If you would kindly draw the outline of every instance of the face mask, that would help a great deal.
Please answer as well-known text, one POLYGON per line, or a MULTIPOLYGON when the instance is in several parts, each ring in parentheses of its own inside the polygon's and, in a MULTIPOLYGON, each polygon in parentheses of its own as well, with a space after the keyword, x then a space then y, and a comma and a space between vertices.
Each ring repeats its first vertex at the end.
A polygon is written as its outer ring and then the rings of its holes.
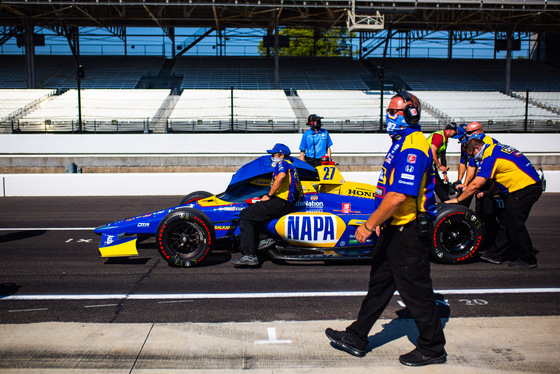
POLYGON ((386 115, 387 129, 387 133, 392 137, 402 130, 402 127, 407 128, 405 127, 409 127, 408 123, 405 120, 403 116, 399 115, 393 118, 388 114, 386 115))
POLYGON ((482 138, 484 134, 482 133, 473 133, 471 134, 466 134, 467 141, 468 140, 475 138, 478 139, 482 139, 482 138))
POLYGON ((271 157, 272 165, 272 167, 275 167, 276 166, 278 162, 282 161, 283 158, 275 157, 271 157))
POLYGON ((484 152, 487 146, 488 145, 484 145, 479 151, 473 158, 476 161, 482 161, 484 152))

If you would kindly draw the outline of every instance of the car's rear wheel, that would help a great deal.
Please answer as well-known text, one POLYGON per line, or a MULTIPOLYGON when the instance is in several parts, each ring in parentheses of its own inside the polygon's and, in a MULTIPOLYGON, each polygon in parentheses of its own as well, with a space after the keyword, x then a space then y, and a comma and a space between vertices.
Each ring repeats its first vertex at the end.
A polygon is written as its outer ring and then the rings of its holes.
POLYGON ((214 229, 210 220, 205 214, 197 210, 188 208, 180 208, 168 214, 161 222, 156 233, 156 244, 161 255, 171 266, 186 267, 198 265, 210 253, 212 245, 215 239, 215 234, 214 229))
POLYGON ((438 208, 438 216, 434 224, 434 231, 432 245, 432 255, 435 261, 449 264, 462 263, 473 259, 475 255, 479 250, 484 237, 484 230, 483 223, 473 211, 462 206, 454 204, 441 204, 438 208))
POLYGON ((197 191, 189 194, 184 197, 181 201, 180 205, 184 205, 198 200, 213 196, 213 194, 209 192, 205 191, 197 191))

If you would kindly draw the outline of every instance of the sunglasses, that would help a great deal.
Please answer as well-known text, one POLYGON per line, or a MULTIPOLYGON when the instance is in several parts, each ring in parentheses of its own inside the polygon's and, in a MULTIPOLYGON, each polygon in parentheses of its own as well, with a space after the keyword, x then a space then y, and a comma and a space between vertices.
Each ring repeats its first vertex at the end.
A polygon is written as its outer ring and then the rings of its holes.
POLYGON ((481 148, 477 147, 475 148, 470 152, 466 152, 469 157, 474 157, 474 151, 476 150, 480 151, 480 149, 481 148))
POLYGON ((389 114, 393 116, 397 113, 403 111, 403 109, 399 109, 389 108, 385 111, 389 114))
POLYGON ((476 130, 466 131, 467 136, 468 135, 470 135, 474 133, 475 132, 479 131, 481 129, 474 129, 476 130))

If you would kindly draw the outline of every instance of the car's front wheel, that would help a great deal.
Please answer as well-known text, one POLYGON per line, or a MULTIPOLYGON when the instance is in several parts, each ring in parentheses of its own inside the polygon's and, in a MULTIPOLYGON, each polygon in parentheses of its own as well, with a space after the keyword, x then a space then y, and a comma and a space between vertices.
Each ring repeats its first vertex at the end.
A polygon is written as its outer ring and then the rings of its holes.
POLYGON ((441 204, 438 208, 438 215, 434 225, 434 231, 432 243, 432 255, 437 262, 450 264, 461 263, 471 260, 479 250, 484 238, 484 227, 482 222, 473 211, 457 204, 441 204))
POLYGON ((215 239, 215 233, 210 219, 203 213, 197 210, 188 208, 180 208, 168 214, 161 222, 156 233, 156 244, 161 255, 171 266, 186 267, 198 265, 210 253, 212 245, 215 239))

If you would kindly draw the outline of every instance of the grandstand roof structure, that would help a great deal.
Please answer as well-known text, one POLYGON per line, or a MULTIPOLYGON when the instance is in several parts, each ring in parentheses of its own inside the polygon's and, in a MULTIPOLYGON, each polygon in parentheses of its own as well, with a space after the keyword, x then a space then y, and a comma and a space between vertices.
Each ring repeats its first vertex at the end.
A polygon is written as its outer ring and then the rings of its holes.
MULTIPOLYGON (((1 0, 0 5, 0 25, 16 27, 30 21, 34 26, 57 28, 63 19, 68 26, 82 27, 87 26, 107 28, 142 27, 159 27, 164 29, 178 27, 210 27, 218 29, 233 27, 258 28, 273 28, 277 23, 280 27, 301 26, 323 29, 335 26, 345 26, 353 1, 345 0, 318 1, 312 0, 102 0, 1 0)), ((392 22, 394 30, 423 30, 478 31, 488 32, 505 31, 512 27, 518 32, 535 32, 558 31, 560 22, 560 0, 368 0, 355 0, 355 15, 367 15, 379 11, 385 18, 385 23, 392 22)))

